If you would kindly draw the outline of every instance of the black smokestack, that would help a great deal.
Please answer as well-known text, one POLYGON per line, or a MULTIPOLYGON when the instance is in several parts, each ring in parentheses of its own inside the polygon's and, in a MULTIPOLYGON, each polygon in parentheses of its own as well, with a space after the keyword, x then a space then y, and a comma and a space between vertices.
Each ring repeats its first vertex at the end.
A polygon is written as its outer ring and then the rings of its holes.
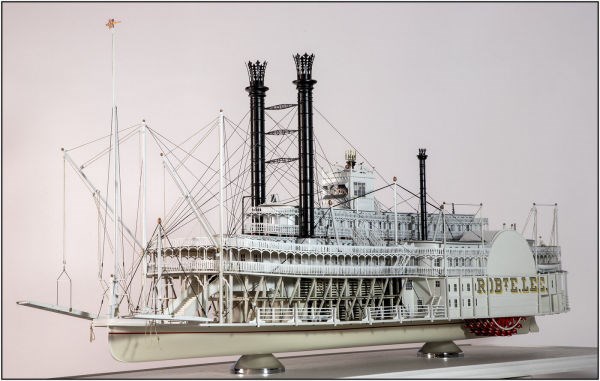
POLYGON ((314 152, 313 122, 312 105, 312 94, 313 86, 317 81, 312 79, 312 66, 314 58, 314 54, 309 55, 306 53, 303 55, 296 54, 294 57, 297 73, 297 80, 293 81, 297 88, 298 92, 298 131, 299 153, 299 217, 298 222, 300 238, 308 238, 314 236, 314 162, 313 158, 314 152))
POLYGON ((254 62, 248 62, 247 65, 250 85, 244 89, 249 93, 250 101, 250 106, 251 140, 250 144, 251 156, 251 202, 252 206, 257 206, 263 204, 266 199, 265 158, 265 105, 264 100, 268 87, 264 87, 264 78, 267 62, 261 63, 258 61, 254 62))
POLYGON ((426 184, 425 161, 428 157, 426 154, 426 149, 419 149, 419 153, 417 157, 419 159, 420 175, 420 224, 421 240, 427 240, 427 214, 426 203, 427 205, 426 196, 426 184))

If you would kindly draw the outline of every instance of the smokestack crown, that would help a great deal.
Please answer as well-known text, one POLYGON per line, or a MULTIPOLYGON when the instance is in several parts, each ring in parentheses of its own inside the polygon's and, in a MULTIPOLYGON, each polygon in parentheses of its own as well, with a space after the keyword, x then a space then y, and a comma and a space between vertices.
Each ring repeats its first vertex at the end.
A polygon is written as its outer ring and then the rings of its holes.
POLYGON ((419 153, 417 157, 418 159, 423 160, 427 159, 428 156, 426 154, 426 149, 418 149, 419 153))
POLYGON ((293 56, 296 66, 298 80, 310 80, 312 75, 312 66, 314 59, 314 54, 310 54, 305 53, 304 55, 297 54, 293 56))
POLYGON ((252 87, 262 87, 264 84, 264 79, 267 63, 266 61, 262 63, 258 60, 254 63, 250 61, 247 63, 247 67, 249 78, 251 88, 252 87))

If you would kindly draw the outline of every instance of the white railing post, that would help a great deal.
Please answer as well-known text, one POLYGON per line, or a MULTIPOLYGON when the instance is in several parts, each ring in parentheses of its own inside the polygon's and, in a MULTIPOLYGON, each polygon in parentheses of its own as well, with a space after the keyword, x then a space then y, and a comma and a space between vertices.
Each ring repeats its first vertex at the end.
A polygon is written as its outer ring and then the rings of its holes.
POLYGON ((298 312, 297 307, 298 306, 294 305, 293 310, 293 317, 294 323, 297 327, 298 323, 298 312))
POLYGON ((260 325, 260 308, 257 307, 256 310, 256 324, 258 328, 260 325))

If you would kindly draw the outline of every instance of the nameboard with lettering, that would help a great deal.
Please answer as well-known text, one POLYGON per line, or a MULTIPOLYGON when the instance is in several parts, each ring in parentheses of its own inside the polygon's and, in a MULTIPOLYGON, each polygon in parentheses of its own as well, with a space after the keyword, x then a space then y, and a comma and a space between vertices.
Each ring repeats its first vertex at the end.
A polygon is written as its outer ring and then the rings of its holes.
POLYGON ((489 292, 491 294, 501 294, 505 293, 516 294, 521 294, 538 293, 542 294, 547 293, 546 281, 544 277, 534 277, 489 277, 486 288, 486 279, 477 277, 476 280, 476 292, 479 294, 485 294, 489 292))

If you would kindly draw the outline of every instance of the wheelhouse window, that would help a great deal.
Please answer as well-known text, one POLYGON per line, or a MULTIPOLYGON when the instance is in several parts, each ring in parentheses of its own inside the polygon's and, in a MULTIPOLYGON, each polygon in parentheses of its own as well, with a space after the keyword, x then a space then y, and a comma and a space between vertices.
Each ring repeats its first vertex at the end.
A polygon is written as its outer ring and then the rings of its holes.
POLYGON ((365 189, 365 183, 359 182, 354 182, 353 186, 354 190, 354 195, 355 197, 359 197, 364 196, 366 192, 365 189))

